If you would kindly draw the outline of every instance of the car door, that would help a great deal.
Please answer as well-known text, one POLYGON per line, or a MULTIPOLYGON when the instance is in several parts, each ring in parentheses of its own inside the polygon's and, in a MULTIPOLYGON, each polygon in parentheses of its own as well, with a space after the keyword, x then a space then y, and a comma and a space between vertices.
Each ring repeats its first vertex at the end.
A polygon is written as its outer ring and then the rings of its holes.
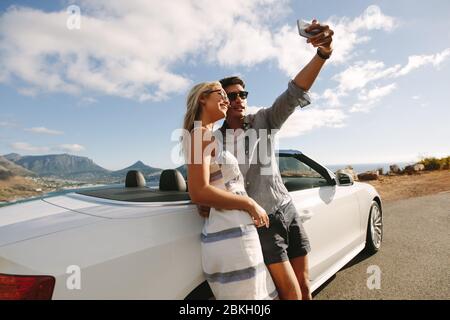
POLYGON ((321 276, 354 248, 358 241, 360 222, 358 202, 351 186, 341 186, 331 183, 329 174, 326 169, 313 161, 305 156, 279 157, 280 173, 300 215, 311 244, 311 250, 309 254, 310 268, 310 279, 313 281, 321 276))

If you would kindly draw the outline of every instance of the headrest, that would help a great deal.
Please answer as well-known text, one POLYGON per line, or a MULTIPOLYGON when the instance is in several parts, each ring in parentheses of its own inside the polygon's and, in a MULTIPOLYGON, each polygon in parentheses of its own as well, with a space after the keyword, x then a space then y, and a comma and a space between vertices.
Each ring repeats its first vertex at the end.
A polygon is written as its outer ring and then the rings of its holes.
POLYGON ((125 183, 125 187, 144 187, 146 186, 146 182, 144 176, 140 171, 135 170, 131 170, 127 172, 125 183))
POLYGON ((168 170, 163 170, 160 176, 159 189, 161 191, 180 191, 185 192, 187 189, 186 183, 183 176, 182 175, 178 170, 174 169, 166 169, 168 170))

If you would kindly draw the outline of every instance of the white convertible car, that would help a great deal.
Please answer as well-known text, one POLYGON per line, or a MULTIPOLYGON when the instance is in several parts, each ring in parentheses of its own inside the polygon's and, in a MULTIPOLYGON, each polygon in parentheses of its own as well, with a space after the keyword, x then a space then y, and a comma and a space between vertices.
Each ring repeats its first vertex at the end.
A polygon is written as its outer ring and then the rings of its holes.
MULTIPOLYGON (((7 206, 0 209, 0 299, 205 299, 212 298, 201 269, 200 236, 203 220, 197 212, 195 205, 190 202, 184 178, 177 170, 166 170, 162 172, 159 189, 145 187, 142 174, 136 171, 128 172, 125 187, 94 189, 30 201, 7 206)), ((300 214, 311 243, 310 262, 310 279, 313 292, 365 248, 371 253, 378 251, 381 244, 383 231, 381 198, 372 186, 354 181, 348 173, 337 175, 298 151, 285 150, 278 153, 280 172, 300 214)))

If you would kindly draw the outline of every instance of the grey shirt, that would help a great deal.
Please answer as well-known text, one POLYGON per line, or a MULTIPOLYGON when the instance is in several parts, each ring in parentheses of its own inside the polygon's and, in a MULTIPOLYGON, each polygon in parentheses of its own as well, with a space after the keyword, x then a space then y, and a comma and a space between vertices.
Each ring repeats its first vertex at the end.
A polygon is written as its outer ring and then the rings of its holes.
POLYGON ((224 147, 230 150, 230 140, 233 145, 233 153, 238 158, 239 166, 245 181, 245 187, 248 195, 266 210, 267 214, 275 213, 278 208, 291 200, 290 196, 282 181, 275 155, 273 134, 274 136, 283 124, 294 111, 297 106, 304 107, 310 104, 310 97, 304 90, 300 88, 292 81, 290 81, 287 89, 278 97, 270 108, 264 108, 253 114, 246 115, 244 119, 243 132, 238 138, 231 133, 234 131, 228 131, 229 127, 225 121, 220 130, 224 139, 224 147), (242 148, 236 145, 242 145, 242 148))

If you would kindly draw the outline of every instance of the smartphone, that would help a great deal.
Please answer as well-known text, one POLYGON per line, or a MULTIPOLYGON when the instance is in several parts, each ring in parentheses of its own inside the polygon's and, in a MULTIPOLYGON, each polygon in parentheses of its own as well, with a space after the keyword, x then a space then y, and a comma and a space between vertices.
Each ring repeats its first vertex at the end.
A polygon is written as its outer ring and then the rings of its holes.
POLYGON ((306 38, 309 38, 319 33, 321 32, 317 30, 310 32, 306 32, 305 29, 311 25, 311 24, 303 20, 297 20, 298 31, 299 31, 300 36, 302 36, 306 38))

